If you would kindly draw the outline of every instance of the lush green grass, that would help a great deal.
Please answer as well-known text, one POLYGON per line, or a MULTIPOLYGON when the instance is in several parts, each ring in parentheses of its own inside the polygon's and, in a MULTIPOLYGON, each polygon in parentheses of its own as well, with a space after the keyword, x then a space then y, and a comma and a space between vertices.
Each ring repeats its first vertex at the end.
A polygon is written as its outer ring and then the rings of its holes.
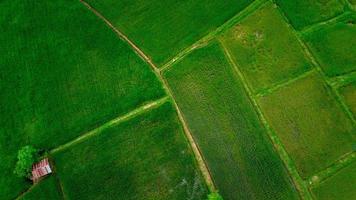
POLYGON ((352 82, 347 85, 343 86, 344 87, 339 88, 339 90, 349 108, 355 117, 356 117, 356 78, 355 81, 352 82))
POLYGON ((184 49, 191 45, 196 41, 225 22, 248 5, 253 0, 227 0, 223 1, 219 0, 187 0, 183 1, 169 0, 119 0, 88 0, 86 1, 107 18, 120 30, 126 34, 146 53, 152 58, 154 62, 161 66, 174 56, 184 49))
POLYGON ((41 149, 48 149, 68 141, 81 134, 117 116, 125 113, 148 101, 162 97, 164 93, 160 84, 148 66, 97 17, 78 1, 63 0, 59 1, 49 1, 45 0, 33 1, 6 0, 0 2, 0 26, 1 30, 0 49, 0 149, 0 170, 4 175, 0 176, 0 199, 14 198, 27 184, 22 180, 15 178, 12 172, 15 165, 17 150, 22 146, 29 144, 41 149))
POLYGON ((327 167, 345 153, 352 151, 353 135, 356 130, 351 121, 347 116, 319 75, 314 73, 310 75, 276 91, 270 95, 262 97, 259 101, 267 120, 280 138, 291 157, 294 160, 301 177, 306 178, 327 167))
POLYGON ((60 191, 60 187, 58 182, 54 176, 52 175, 51 175, 42 180, 37 184, 28 192, 20 199, 22 200, 62 200, 63 196, 60 191))
POLYGON ((190 54, 164 74, 168 81, 178 105, 181 109, 191 131, 201 150, 211 172, 218 189, 225 199, 297 199, 297 194, 280 159, 274 150, 265 130, 247 95, 241 82, 233 69, 229 64, 218 44, 214 43, 204 48, 196 50, 190 54))
POLYGON ((328 76, 335 76, 351 72, 356 70, 356 14, 351 15, 347 15, 343 18, 341 18, 338 22, 331 24, 327 24, 323 26, 306 36, 305 39, 310 47, 313 53, 317 58, 322 68, 328 76))
POLYGON ((312 189, 313 193, 315 196, 317 200, 347 200, 356 199, 356 192, 355 188, 356 182, 356 162, 354 162, 334 175, 317 187, 312 189))
POLYGON ((198 171, 196 165, 193 155, 185 138, 177 116, 171 103, 165 103, 161 107, 118 125, 118 126, 107 129, 96 135, 72 147, 53 155, 59 178, 62 181, 65 195, 72 199, 150 199, 154 200, 163 199, 175 199, 179 200, 184 199, 205 199, 207 191, 205 184, 198 171))
POLYGON ((222 35, 222 40, 225 46, 230 52, 236 63, 238 63, 240 69, 252 86, 255 92, 261 92, 274 84, 282 82, 299 75, 309 69, 311 65, 306 56, 296 37, 273 5, 274 4, 268 3, 261 9, 257 11, 236 25, 227 32, 222 35))
POLYGON ((342 1, 338 0, 321 0, 323 1, 315 0, 275 0, 278 5, 282 10, 287 17, 295 28, 299 30, 305 27, 331 18, 343 12, 345 6, 343 5, 342 1))

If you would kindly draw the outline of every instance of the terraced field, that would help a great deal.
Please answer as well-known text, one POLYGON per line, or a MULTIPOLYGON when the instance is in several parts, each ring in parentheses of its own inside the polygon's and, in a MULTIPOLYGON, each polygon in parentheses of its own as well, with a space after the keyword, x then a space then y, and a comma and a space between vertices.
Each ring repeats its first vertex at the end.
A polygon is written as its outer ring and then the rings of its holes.
POLYGON ((55 1, 3 0, 0 4, 0 150, 0 199, 54 199, 163 199, 207 199, 208 193, 218 191, 225 200, 246 199, 281 199, 350 200, 356 198, 355 182, 356 144, 356 2, 352 0, 258 0, 196 1, 88 0, 59 0, 55 1), (18 150, 27 144, 41 150, 41 155, 49 157, 54 172, 34 185, 28 179, 17 177, 14 173, 18 150))

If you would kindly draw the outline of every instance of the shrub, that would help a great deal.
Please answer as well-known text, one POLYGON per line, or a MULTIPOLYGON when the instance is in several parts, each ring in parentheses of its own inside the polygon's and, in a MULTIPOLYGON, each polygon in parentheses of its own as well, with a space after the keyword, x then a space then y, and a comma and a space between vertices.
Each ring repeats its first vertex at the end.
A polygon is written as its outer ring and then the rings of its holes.
POLYGON ((31 172, 32 164, 37 161, 38 153, 38 152, 34 147, 30 146, 23 146, 18 152, 17 159, 18 159, 13 173, 19 177, 25 177, 30 178, 31 176, 31 172))
POLYGON ((222 196, 217 192, 213 192, 208 195, 208 200, 223 200, 222 196))

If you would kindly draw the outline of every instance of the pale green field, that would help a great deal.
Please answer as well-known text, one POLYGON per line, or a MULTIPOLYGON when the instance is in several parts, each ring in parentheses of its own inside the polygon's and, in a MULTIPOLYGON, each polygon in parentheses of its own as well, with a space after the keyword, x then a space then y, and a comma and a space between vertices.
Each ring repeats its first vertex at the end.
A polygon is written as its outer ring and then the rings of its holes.
POLYGON ((296 37, 276 9, 271 3, 267 3, 264 7, 247 17, 221 36, 221 39, 225 47, 229 50, 235 61, 251 86, 255 93, 262 92, 275 84, 280 83, 297 76, 303 73, 311 68, 311 64, 304 52, 296 37))
POLYGON ((259 99, 262 110, 273 129, 283 142, 285 147, 298 168, 300 174, 303 178, 307 178, 330 165, 343 155, 352 151, 353 138, 356 128, 338 103, 330 90, 323 80, 316 72, 306 77, 296 81, 270 94, 259 99))

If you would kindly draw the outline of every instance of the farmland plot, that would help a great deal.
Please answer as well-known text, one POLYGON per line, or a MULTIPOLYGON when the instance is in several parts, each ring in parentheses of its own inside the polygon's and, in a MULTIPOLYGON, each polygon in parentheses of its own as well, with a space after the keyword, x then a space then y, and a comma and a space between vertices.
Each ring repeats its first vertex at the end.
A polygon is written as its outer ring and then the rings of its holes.
POLYGON ((343 96, 346 103, 350 109, 354 116, 355 118, 356 116, 356 78, 355 81, 350 83, 349 84, 342 87, 339 90, 342 96, 343 96))
POLYGON ((0 178, 0 199, 12 199, 29 184, 15 177, 12 172, 15 165, 17 150, 22 146, 29 144, 41 149, 49 149, 68 141, 87 131, 107 121, 131 110, 145 103, 162 97, 164 93, 159 82, 146 64, 100 20, 78 1, 49 1, 45 0, 33 1, 6 0, 0 2, 0 24, 1 30, 0 45, 0 91, 0 170, 2 174, 0 178))
POLYGON ((148 1, 138 0, 87 0, 88 3, 97 10, 138 45, 144 52, 150 56, 155 63, 161 66, 184 49, 191 45, 196 41, 228 20, 248 5, 253 0, 208 0, 188 0, 184 1, 168 0, 152 0, 148 1))
POLYGON ((344 16, 336 22, 331 24, 326 24, 322 26, 316 30, 308 34, 305 38, 307 44, 310 48, 320 64, 320 65, 327 75, 331 77, 349 73, 356 70, 356 14, 350 14, 344 16))
POLYGON ((214 42, 208 46, 194 51, 170 69, 164 73, 169 85, 194 137, 211 172, 218 189, 225 199, 297 199, 297 193, 280 159, 274 150, 254 108, 247 95, 241 82, 228 62, 225 57, 223 51, 217 43, 214 42))
POLYGON ((279 89, 271 94, 260 98, 259 102, 266 117, 271 126, 283 142, 286 149, 295 163, 300 174, 304 179, 327 167, 344 154, 352 151, 352 144, 355 138, 351 135, 355 133, 356 128, 337 102, 319 75, 315 73, 298 80, 284 87, 279 89))
POLYGON ((237 64, 249 83, 252 85, 252 89, 256 92, 261 92, 275 84, 283 82, 293 77, 297 76, 310 69, 311 65, 297 39, 291 30, 284 21, 273 4, 269 3, 261 9, 249 16, 222 35, 222 41, 231 54, 234 60, 237 64))
POLYGON ((343 1, 337 0, 325 0, 321 1, 311 0, 275 0, 278 5, 282 10, 289 20, 294 27, 299 30, 307 26, 323 21, 327 20, 343 12, 345 5, 343 5, 343 1))
POLYGON ((58 182, 55 177, 52 175, 42 180, 37 184, 28 192, 21 198, 19 199, 24 200, 60 200, 64 199, 60 191, 60 187, 58 182))
POLYGON ((57 152, 53 156, 57 169, 57 174, 63 185, 64 194, 70 199, 121 199, 125 200, 138 199, 153 199, 158 200, 175 199, 179 200, 184 199, 200 200, 206 197, 206 186, 197 168, 191 151, 185 138, 177 116, 171 103, 165 103, 156 109, 145 113, 118 125, 107 129, 77 144, 62 151, 57 152))
POLYGON ((317 187, 312 189, 313 193, 317 200, 347 200, 356 199, 355 184, 356 186, 356 162, 353 162, 353 163, 338 172, 317 187))

